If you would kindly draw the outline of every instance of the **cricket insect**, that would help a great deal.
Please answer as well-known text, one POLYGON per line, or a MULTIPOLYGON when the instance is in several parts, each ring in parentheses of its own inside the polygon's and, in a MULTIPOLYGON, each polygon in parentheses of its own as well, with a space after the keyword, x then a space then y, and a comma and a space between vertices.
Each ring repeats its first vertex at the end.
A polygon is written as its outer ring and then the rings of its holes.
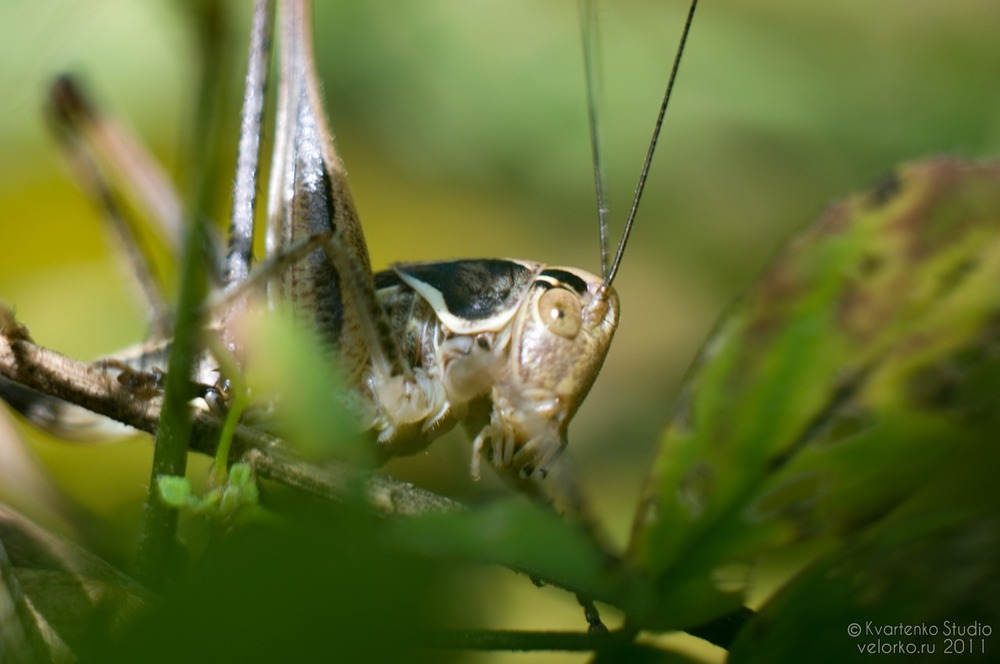
MULTIPOLYGON (((472 440, 471 474, 478 476, 482 456, 507 480, 532 493, 546 476, 567 444, 568 425, 597 377, 619 321, 619 300, 613 285, 633 224, 696 4, 692 2, 629 214, 613 258, 609 259, 593 88, 588 97, 598 199, 602 265, 600 276, 574 267, 495 258, 397 264, 373 275, 361 224, 323 111, 312 49, 310 9, 306 0, 281 1, 276 13, 269 0, 257 0, 242 115, 228 252, 218 271, 220 279, 208 305, 211 326, 237 361, 241 350, 230 324, 249 303, 248 295, 265 283, 270 300, 287 306, 318 333, 352 390, 347 400, 375 441, 377 460, 418 452, 460 422, 472 440), (279 38, 276 125, 267 196, 266 260, 254 266, 255 200, 272 17, 275 13, 279 38)), ((139 282, 144 285, 153 319, 153 338, 133 350, 101 360, 108 373, 136 383, 140 392, 156 394, 170 348, 168 310, 152 286, 140 250, 130 251, 139 282)), ((67 420, 68 405, 5 380, 2 397, 31 419, 65 435, 80 435, 82 419, 67 420)), ((205 350, 192 376, 208 406, 221 412, 227 408, 227 380, 218 357, 205 350)), ((103 121, 74 85, 65 80, 55 88, 54 105, 67 127, 91 127, 103 121)), ((98 194, 106 188, 93 165, 82 170, 98 194)), ((588 81, 595 79, 587 53, 588 81)), ((123 235, 128 235, 127 224, 117 223, 123 235)), ((106 205, 114 222, 118 212, 106 205)))

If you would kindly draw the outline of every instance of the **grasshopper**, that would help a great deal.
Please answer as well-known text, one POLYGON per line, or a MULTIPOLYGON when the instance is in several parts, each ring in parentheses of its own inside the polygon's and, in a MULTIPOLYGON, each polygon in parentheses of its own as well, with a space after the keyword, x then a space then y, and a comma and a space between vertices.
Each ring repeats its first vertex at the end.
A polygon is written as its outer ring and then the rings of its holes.
MULTIPOLYGON (((378 461, 421 451, 440 435, 461 423, 472 441, 471 474, 478 478, 483 457, 506 479, 532 493, 553 468, 568 442, 568 425, 596 379, 619 323, 619 298, 613 286, 637 210, 696 4, 691 5, 629 215, 612 261, 608 257, 593 90, 590 95, 592 145, 594 149, 602 256, 601 274, 531 261, 493 258, 398 264, 373 274, 357 209, 322 106, 312 49, 310 10, 307 0, 281 0, 275 13, 271 0, 257 0, 244 99, 228 252, 218 268, 219 284, 210 300, 211 326, 227 352, 239 359, 241 347, 232 323, 250 303, 249 294, 265 283, 269 300, 286 307, 319 334, 329 358, 347 379, 350 391, 346 399, 373 440, 378 461), (276 119, 267 196, 266 259, 254 266, 255 200, 272 17, 278 34, 276 119)), ((144 344, 100 361, 107 371, 145 394, 156 394, 170 348, 168 308, 157 297, 138 249, 129 253, 152 312, 154 337, 144 344)), ((32 420, 64 435, 78 437, 96 425, 93 418, 80 417, 66 404, 6 381, 0 383, 0 395, 32 420)), ((192 378, 208 408, 226 409, 226 377, 212 351, 204 351, 192 378)), ((67 125, 89 127, 104 122, 75 86, 65 81, 56 87, 55 106, 67 125)), ((86 164, 82 170, 98 193, 105 186, 86 164)), ((124 224, 117 224, 128 245, 135 247, 124 224)))

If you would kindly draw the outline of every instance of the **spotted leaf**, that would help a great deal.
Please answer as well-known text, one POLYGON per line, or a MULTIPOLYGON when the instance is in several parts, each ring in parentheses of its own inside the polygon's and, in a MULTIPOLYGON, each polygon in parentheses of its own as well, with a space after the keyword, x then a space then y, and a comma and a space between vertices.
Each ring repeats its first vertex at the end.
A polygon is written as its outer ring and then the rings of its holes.
POLYGON ((665 433, 636 518, 629 561, 652 581, 637 589, 631 601, 639 623, 660 627, 680 627, 706 620, 741 604, 759 557, 807 541, 834 544, 877 525, 887 513, 931 479, 976 456, 973 452, 1000 429, 996 404, 1000 380, 1000 165, 939 158, 904 166, 870 190, 831 206, 821 218, 789 243, 766 272, 723 319, 701 353, 665 433))

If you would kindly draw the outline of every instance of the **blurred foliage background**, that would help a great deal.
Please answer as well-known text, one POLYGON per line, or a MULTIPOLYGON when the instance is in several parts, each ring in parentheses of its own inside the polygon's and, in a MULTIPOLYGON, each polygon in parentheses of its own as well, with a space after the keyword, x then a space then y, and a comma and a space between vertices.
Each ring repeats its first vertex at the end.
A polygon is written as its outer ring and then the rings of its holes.
MULTIPOLYGON (((699 10, 632 243, 616 286, 622 298, 623 322, 600 379, 570 430, 571 452, 601 513, 619 539, 624 540, 646 468, 684 371, 713 322, 791 232, 819 214, 827 202, 866 185, 898 162, 940 152, 975 157, 1000 153, 999 6, 994 0, 803 3, 790 0, 705 0, 699 10)), ((598 253, 576 2, 559 1, 371 0, 361 3, 316 3, 316 42, 331 121, 351 179, 376 268, 396 261, 485 256, 519 257, 598 270, 598 253)), ((109 352, 143 338, 145 323, 104 236, 99 213, 73 185, 39 112, 49 84, 61 71, 79 73, 98 99, 141 137, 178 181, 185 132, 191 127, 197 62, 192 34, 203 3, 138 0, 48 0, 0 5, 0 298, 13 305, 38 342, 83 359, 109 352)), ((603 114, 612 220, 622 223, 686 9, 686 1, 635 1, 605 5, 601 15, 605 94, 603 114)), ((65 446, 22 428, 46 466, 70 494, 130 532, 145 490, 150 446, 145 440, 93 447, 65 446)), ((390 472, 471 501, 502 487, 467 480, 469 446, 459 434, 438 442, 427 455, 391 463, 390 472)), ((581 627, 573 600, 517 580, 497 587, 489 608, 495 623, 526 626, 523 604, 571 629, 581 627)), ((232 41, 232 121, 223 151, 235 155, 239 88, 249 23, 249 3, 230 3, 221 37, 232 41)), ((225 221, 231 165, 219 170, 219 223, 225 221)))

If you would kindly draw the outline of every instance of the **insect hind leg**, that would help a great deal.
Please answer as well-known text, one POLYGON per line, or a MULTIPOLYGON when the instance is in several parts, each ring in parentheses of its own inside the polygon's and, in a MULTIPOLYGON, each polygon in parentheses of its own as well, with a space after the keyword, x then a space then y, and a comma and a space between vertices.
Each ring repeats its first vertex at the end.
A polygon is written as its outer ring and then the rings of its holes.
POLYGON ((309 3, 291 0, 280 4, 278 16, 280 80, 269 198, 267 246, 272 256, 286 253, 296 242, 328 232, 321 251, 313 251, 294 263, 271 288, 272 294, 288 303, 297 314, 311 321, 331 349, 349 383, 368 393, 375 408, 374 425, 381 441, 390 447, 403 429, 418 436, 425 426, 431 426, 448 412, 443 387, 420 367, 412 367, 377 295, 365 242, 344 169, 325 118, 314 62, 309 3))
MULTIPOLYGON (((148 314, 152 336, 162 338, 168 334, 171 323, 171 312, 154 270, 152 257, 138 237, 134 224, 126 215, 121 205, 111 178, 102 169, 100 164, 102 154, 105 161, 122 160, 129 154, 135 155, 143 152, 128 139, 127 135, 101 114, 79 84, 70 76, 62 76, 52 85, 46 110, 48 124, 78 184, 100 207, 105 222, 117 241, 117 246, 124 257, 148 314)), ((175 199, 171 188, 165 185, 168 197, 175 199)), ((113 164, 110 169, 125 169, 125 165, 113 164)), ((150 179, 147 172, 141 179, 150 179)))
POLYGON ((352 311, 358 320, 371 363, 371 378, 369 382, 379 413, 374 424, 382 444, 391 444, 404 428, 418 426, 424 433, 445 417, 449 408, 442 382, 433 378, 421 367, 412 367, 404 354, 400 343, 385 311, 378 299, 370 271, 342 241, 338 234, 332 234, 323 245, 324 251, 336 268, 352 311))

